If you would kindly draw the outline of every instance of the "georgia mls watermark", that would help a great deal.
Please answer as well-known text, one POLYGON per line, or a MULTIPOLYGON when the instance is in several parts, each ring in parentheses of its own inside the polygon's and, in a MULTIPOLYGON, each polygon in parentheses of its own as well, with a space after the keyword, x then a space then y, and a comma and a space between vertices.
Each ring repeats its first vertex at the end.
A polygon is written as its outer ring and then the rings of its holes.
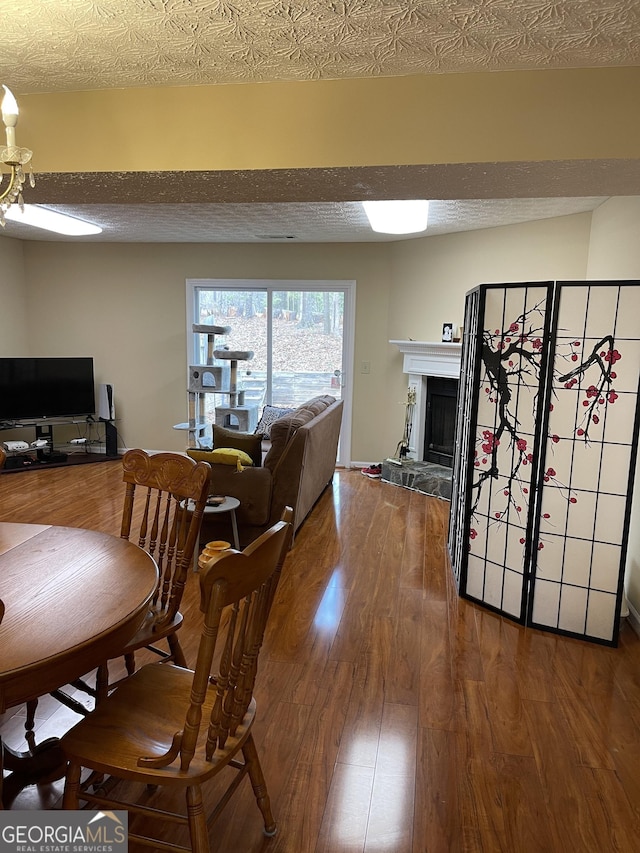
POLYGON ((0 811, 0 853, 126 853, 128 849, 128 813, 124 811, 10 811, 0 811))

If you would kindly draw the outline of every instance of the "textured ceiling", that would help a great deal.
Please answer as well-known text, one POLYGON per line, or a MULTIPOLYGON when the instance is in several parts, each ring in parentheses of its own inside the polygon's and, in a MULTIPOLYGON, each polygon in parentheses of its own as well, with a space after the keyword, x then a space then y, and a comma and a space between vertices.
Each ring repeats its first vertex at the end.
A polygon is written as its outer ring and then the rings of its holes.
POLYGON ((1 35, 0 78, 17 93, 74 90, 119 87, 367 77, 433 73, 633 65, 640 63, 640 4, 635 0, 310 0, 295 3, 278 0, 43 0, 0 0, 1 35))
MULTIPOLYGON (((417 74, 640 65, 640 0, 313 0, 301 3, 265 0, 0 0, 0 77, 16 94, 139 86, 182 85, 367 77, 417 74)), ((589 165, 589 197, 559 198, 552 171, 536 183, 533 195, 549 194, 549 198, 511 199, 510 184, 519 171, 519 195, 534 164, 468 168, 466 174, 452 172, 452 167, 399 167, 377 175, 375 171, 315 170, 265 174, 239 173, 195 176, 187 193, 183 175, 162 175, 164 190, 157 191, 158 175, 148 174, 123 181, 123 176, 41 175, 28 199, 90 219, 106 228, 96 241, 234 242, 295 241, 366 241, 390 239, 370 232, 356 198, 424 196, 441 199, 432 205, 429 234, 468 230, 592 210, 611 190, 612 171, 620 166, 605 162, 589 165), (198 203, 197 184, 206 187, 216 204, 198 203), (344 185, 360 189, 359 194, 341 195, 344 185), (211 195, 213 180, 221 184, 219 193, 211 195), (185 194, 192 203, 177 206, 185 194), (598 182, 598 169, 608 180, 598 182)), ((25 239, 58 239, 8 222, 4 234, 25 239)), ((640 177, 620 170, 620 194, 633 194, 640 177)), ((585 196, 583 171, 574 179, 576 196, 585 196)))
MULTIPOLYGON (((103 235, 81 238, 83 242, 185 242, 189 243, 346 242, 382 242, 414 238, 375 234, 370 228, 360 202, 320 202, 315 203, 203 204, 183 204, 179 206, 162 204, 142 205, 51 205, 47 207, 74 215, 103 226, 103 235)), ((513 200, 499 200, 435 201, 430 204, 429 236, 517 223, 593 210, 604 199, 598 198, 521 199, 515 208, 513 200)), ((69 241, 76 239, 56 235, 44 236, 42 231, 8 222, 5 230, 7 235, 23 239, 69 241)))

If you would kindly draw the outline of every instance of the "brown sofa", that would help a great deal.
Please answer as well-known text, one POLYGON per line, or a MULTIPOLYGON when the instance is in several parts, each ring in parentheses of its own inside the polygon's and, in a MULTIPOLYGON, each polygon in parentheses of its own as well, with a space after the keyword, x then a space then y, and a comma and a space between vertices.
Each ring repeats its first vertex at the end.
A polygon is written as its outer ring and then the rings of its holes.
MULTIPOLYGON (((262 463, 239 470, 236 466, 212 461, 210 453, 200 450, 187 450, 192 458, 209 460, 212 468, 211 493, 232 496, 241 501, 236 513, 240 543, 243 548, 280 519, 285 505, 294 509, 294 535, 334 475, 342 416, 343 403, 328 394, 311 399, 290 414, 283 416, 271 424, 270 443, 263 442, 262 447, 266 452, 262 463)), ((230 520, 227 513, 204 516, 200 542, 222 539, 230 540, 230 520)), ((239 433, 236 438, 235 447, 249 449, 250 435, 239 433)), ((226 430, 224 444, 230 444, 233 439, 226 430)), ((214 426, 214 447, 220 446, 217 440, 214 426)))

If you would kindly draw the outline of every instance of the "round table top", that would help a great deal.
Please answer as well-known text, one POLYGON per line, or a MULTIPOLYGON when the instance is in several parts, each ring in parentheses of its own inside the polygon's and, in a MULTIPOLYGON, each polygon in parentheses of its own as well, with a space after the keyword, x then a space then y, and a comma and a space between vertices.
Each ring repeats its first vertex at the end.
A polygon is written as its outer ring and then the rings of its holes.
POLYGON ((0 523, 0 595, 6 607, 0 627, 0 710, 45 694, 85 674, 106 660, 116 656, 142 624, 157 583, 157 567, 152 557, 132 542, 107 534, 83 529, 29 524, 0 523))

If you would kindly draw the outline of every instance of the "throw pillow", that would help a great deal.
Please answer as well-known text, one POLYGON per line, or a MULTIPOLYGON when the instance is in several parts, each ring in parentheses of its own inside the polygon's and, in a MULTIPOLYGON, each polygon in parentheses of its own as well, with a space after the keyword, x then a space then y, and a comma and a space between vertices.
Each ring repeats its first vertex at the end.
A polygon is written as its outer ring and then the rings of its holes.
POLYGON ((254 466, 260 467, 262 463, 262 444, 263 436, 261 432, 257 434, 240 432, 236 430, 226 428, 213 424, 213 449, 228 448, 234 448, 245 452, 251 459, 254 466))
POLYGON ((281 408, 268 405, 264 405, 261 417, 255 431, 257 433, 263 433, 265 439, 269 440, 270 436, 271 424, 280 418, 292 413, 296 410, 292 408, 281 408))
POLYGON ((205 461, 211 464, 216 464, 235 465, 238 471, 243 471, 245 467, 252 467, 253 463, 250 456, 243 451, 235 448, 221 448, 209 451, 205 451, 194 449, 187 449, 187 455, 197 461, 205 461))

